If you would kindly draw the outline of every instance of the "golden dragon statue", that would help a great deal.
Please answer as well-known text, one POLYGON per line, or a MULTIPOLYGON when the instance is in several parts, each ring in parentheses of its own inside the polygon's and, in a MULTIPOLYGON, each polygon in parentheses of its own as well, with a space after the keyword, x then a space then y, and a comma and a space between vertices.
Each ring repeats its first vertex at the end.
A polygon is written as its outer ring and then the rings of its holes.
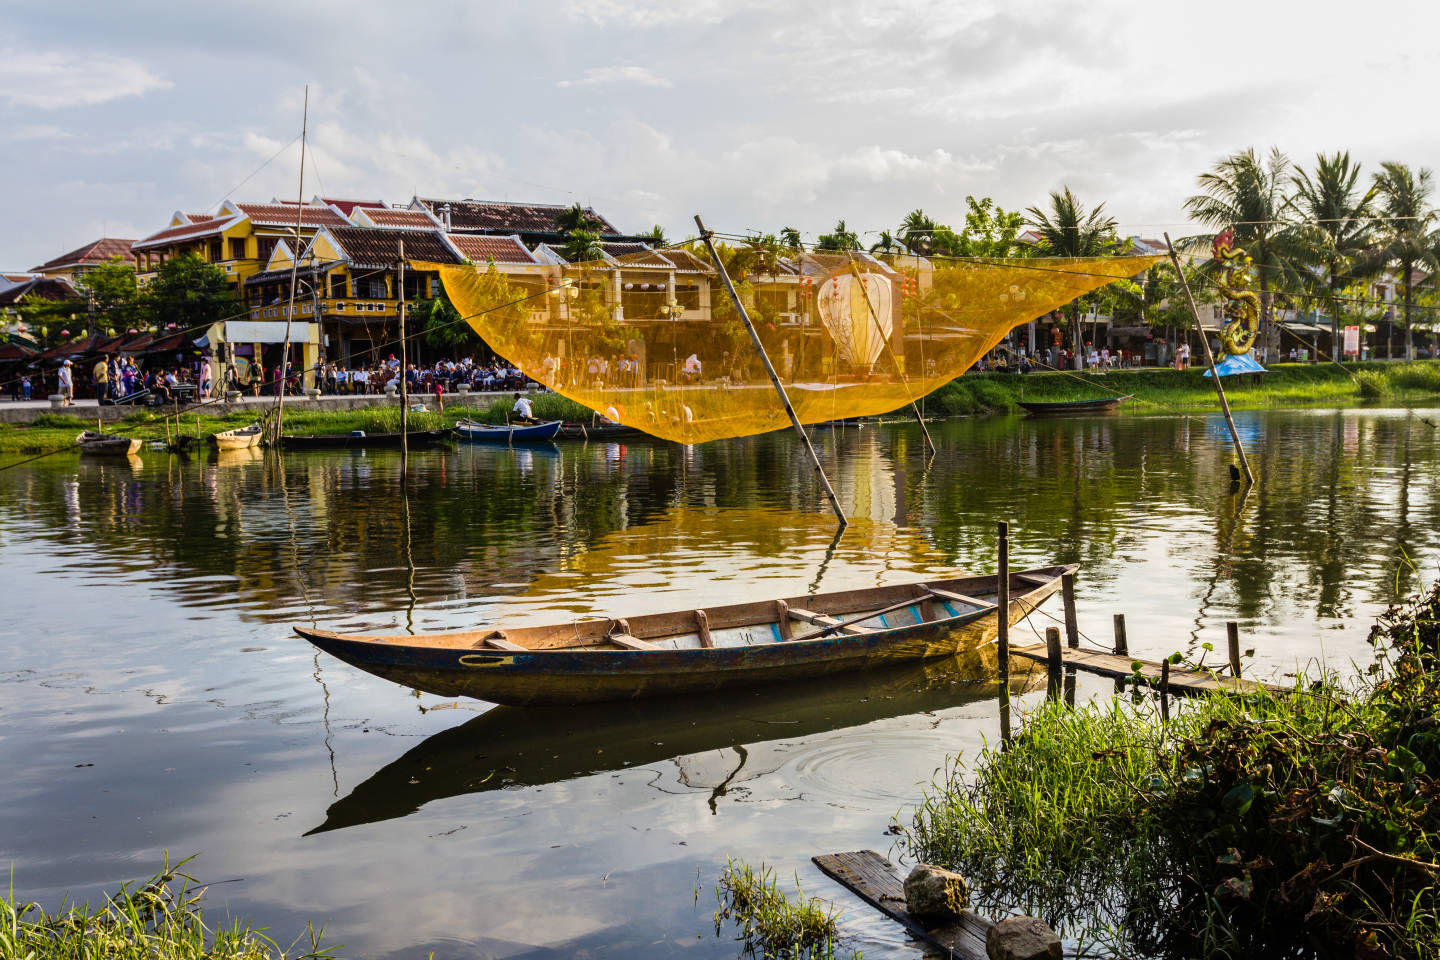
POLYGON ((1234 355, 1246 354, 1253 346, 1259 331, 1260 301, 1258 296, 1249 289, 1253 281, 1250 269, 1252 260, 1243 249, 1234 246, 1234 229, 1218 234, 1214 239, 1212 247, 1215 259, 1223 263, 1223 269, 1215 282, 1217 289, 1229 300, 1224 309, 1228 322, 1220 337, 1224 352, 1234 355))

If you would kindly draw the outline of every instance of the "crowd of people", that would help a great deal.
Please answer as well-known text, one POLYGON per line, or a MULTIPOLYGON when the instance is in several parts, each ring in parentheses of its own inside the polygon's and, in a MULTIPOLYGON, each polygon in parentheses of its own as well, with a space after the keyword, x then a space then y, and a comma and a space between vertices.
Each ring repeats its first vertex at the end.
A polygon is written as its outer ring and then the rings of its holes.
MULTIPOLYGON (((457 361, 447 359, 426 365, 408 364, 404 375, 408 393, 433 393, 438 384, 442 392, 456 392, 461 385, 477 391, 512 391, 524 387, 531 379, 509 362, 476 363, 470 356, 457 361)), ((400 361, 392 354, 382 361, 371 365, 350 365, 333 362, 318 362, 314 369, 316 386, 326 395, 378 394, 390 389, 398 390, 400 385, 400 361)))

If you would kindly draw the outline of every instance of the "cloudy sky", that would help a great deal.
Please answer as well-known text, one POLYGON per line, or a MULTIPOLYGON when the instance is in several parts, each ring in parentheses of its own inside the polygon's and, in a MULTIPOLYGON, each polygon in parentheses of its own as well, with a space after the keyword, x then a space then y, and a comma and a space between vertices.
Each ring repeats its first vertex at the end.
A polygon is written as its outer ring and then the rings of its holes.
POLYGON ((1429 96, 1440 84, 1440 4, 1387 2, 1198 4, 1090 2, 850 0, 598 0, 506 2, 259 0, 238 4, 75 2, 0 6, 0 133, 6 197, 0 239, 0 269, 24 269, 99 236, 140 237, 164 226, 172 210, 208 211, 225 198, 259 200, 296 195, 303 88, 310 85, 310 156, 305 193, 405 202, 413 195, 590 203, 626 231, 663 224, 672 236, 685 234, 696 211, 721 232, 796 226, 811 236, 843 217, 860 232, 892 228, 915 206, 942 221, 960 221, 966 194, 990 195, 1007 209, 1025 208, 1066 184, 1088 203, 1104 202, 1127 234, 1184 230, 1181 206, 1199 172, 1236 148, 1277 146, 1306 162, 1319 150, 1347 149, 1368 165, 1387 159, 1440 168, 1440 138, 1429 96))

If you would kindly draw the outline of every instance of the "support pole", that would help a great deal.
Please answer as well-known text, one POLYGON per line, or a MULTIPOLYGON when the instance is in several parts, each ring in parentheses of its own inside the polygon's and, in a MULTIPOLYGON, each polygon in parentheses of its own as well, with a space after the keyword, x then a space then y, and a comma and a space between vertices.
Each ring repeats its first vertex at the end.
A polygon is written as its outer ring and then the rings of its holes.
POLYGON ((1062 595, 1065 631, 1067 645, 1072 648, 1079 648, 1079 636, 1074 587, 1074 573, 1062 573, 1062 595))
POLYGON ((403 236, 398 239, 397 279, 398 315, 398 327, 401 355, 399 380, 401 403, 400 421, 402 458, 401 463, 401 478, 403 484, 408 470, 408 359, 405 323, 404 273, 405 265, 403 236))
POLYGON ((1220 377, 1217 373, 1212 351, 1200 321, 1198 310, 1178 257, 1167 233, 1164 234, 1171 261, 1176 270, 1202 345, 1219 400, 1220 406, 1231 435, 1234 448, 1240 461, 1247 485, 1253 485, 1255 481, 1229 407, 1220 377))
POLYGON ((277 398, 272 442, 278 447, 283 429, 283 407, 289 362, 290 338, 294 312, 295 290, 301 249, 304 202, 304 166, 308 126, 308 84, 305 90, 302 126, 299 184, 297 195, 297 213, 294 242, 295 246, 291 253, 292 265, 285 329, 277 387, 277 398))
POLYGON ((1231 675, 1237 679, 1241 677, 1242 667, 1240 654, 1238 622, 1231 621, 1226 623, 1227 631, 1228 655, 1231 675))
POLYGON ((1046 627, 1045 636, 1047 652, 1047 694, 1050 699, 1054 699, 1061 693, 1063 670, 1063 659, 1060 634, 1059 628, 1053 627, 1046 627))
POLYGON ((1009 640, 1008 612, 1009 602, 1009 554, 1008 521, 997 521, 998 541, 997 602, 997 626, 998 660, 1002 676, 1008 676, 1009 654, 1008 644, 1009 640))
POLYGON ((751 337, 752 342, 794 428, 808 453, 825 493, 842 529, 848 525, 848 521, 841 507, 810 440, 793 409, 786 392, 751 321, 713 244, 713 235, 704 225, 698 213, 694 218, 701 237, 707 248, 720 276, 727 293, 751 337))

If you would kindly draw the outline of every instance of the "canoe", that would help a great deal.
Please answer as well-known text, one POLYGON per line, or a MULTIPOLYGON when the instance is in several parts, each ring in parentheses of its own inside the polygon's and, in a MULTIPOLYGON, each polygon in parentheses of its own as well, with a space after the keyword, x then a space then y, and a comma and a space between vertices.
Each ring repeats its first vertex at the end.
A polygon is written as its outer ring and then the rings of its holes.
POLYGON ((211 436, 211 441, 219 450, 234 450, 257 446, 260 441, 262 433, 261 425, 257 422, 244 427, 216 433, 211 436))
MULTIPOLYGON (((552 625, 413 636, 348 635, 297 626, 294 632, 341 660, 402 685, 443 696, 465 696, 507 705, 570 704, 684 694, 825 675, 912 660, 949 656, 992 640, 998 631, 997 581, 994 575, 893 585, 618 619, 573 621, 552 625)), ((1017 622, 1060 587, 1062 575, 1076 568, 1056 566, 1011 574, 1008 622, 1017 622)))
POLYGON ((622 424, 600 424, 570 423, 562 423, 557 435, 561 439, 601 440, 636 438, 647 436, 637 428, 622 424))
POLYGON ((1030 416, 1041 417, 1054 417, 1108 414, 1117 411, 1120 405, 1134 395, 1119 396, 1094 400, 1064 401, 1053 402, 1018 401, 1018 405, 1025 409, 1030 416))
MULTIPOLYGON (((282 435, 279 445, 288 449, 345 449, 379 447, 401 447, 403 434, 397 432, 380 434, 282 435)), ((435 446, 445 441, 449 435, 448 430, 408 431, 408 446, 412 448, 435 446)))
POLYGON ((121 436, 104 434, 91 431, 84 431, 77 436, 76 442, 82 454, 118 456, 126 456, 138 453, 141 447, 141 440, 121 436))
POLYGON ((456 431, 462 440, 473 442, 507 443, 550 440, 557 436, 563 421, 557 420, 536 424, 490 425, 468 420, 460 420, 456 425, 456 431))

